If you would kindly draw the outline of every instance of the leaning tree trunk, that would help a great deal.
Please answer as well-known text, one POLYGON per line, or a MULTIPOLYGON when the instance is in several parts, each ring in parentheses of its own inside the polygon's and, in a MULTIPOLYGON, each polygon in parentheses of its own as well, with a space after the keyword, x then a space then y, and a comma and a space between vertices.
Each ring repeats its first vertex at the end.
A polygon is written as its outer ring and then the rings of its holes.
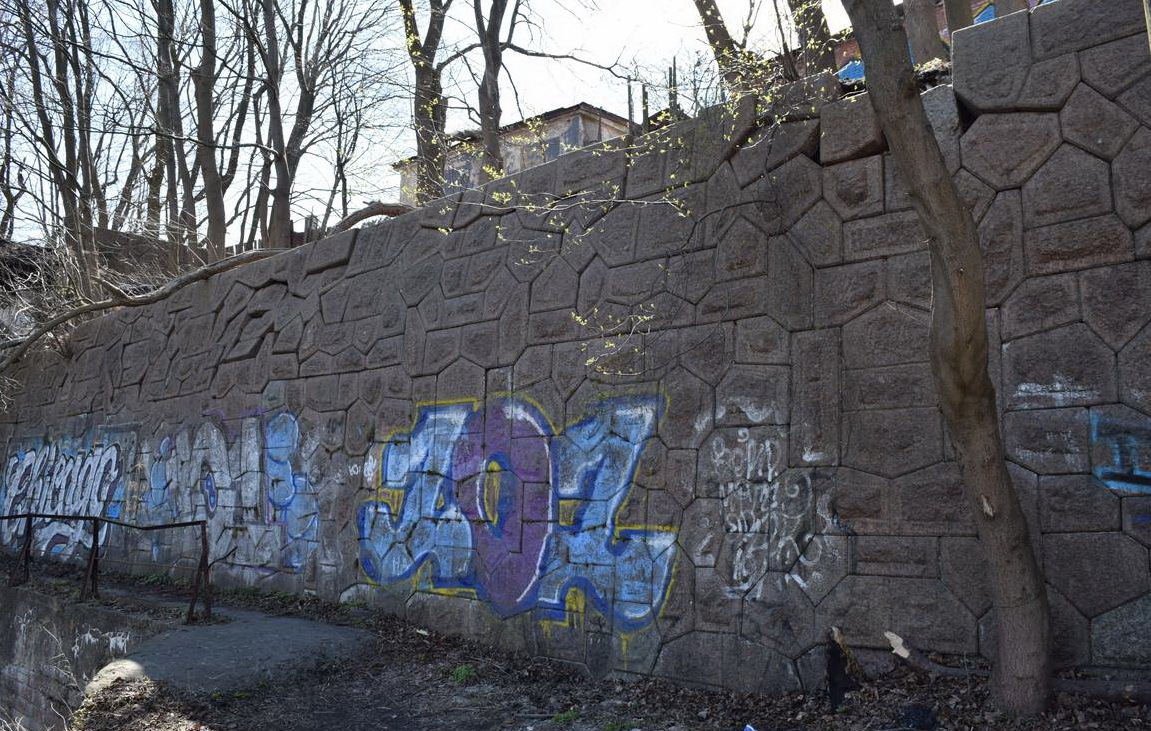
POLYGON ((928 236, 932 275, 933 305, 930 349, 933 372, 943 411, 988 566, 998 624, 998 647, 992 685, 997 703, 1010 712, 1028 715, 1040 713, 1050 702, 1051 663, 1049 641, 1049 614, 1044 583, 1032 549, 1028 527, 1007 471, 994 389, 988 374, 983 262, 975 224, 949 175, 919 99, 908 56, 906 36, 899 27, 890 0, 847 0, 845 4, 861 47, 871 99, 900 170, 904 172, 920 222, 928 236))
POLYGON ((940 36, 936 18, 936 13, 934 0, 904 0, 905 24, 910 40, 913 59, 916 64, 923 64, 934 59, 947 59, 949 54, 940 36))
POLYGON ((944 4, 949 34, 953 34, 960 29, 970 26, 974 23, 974 18, 969 0, 944 0, 944 4))

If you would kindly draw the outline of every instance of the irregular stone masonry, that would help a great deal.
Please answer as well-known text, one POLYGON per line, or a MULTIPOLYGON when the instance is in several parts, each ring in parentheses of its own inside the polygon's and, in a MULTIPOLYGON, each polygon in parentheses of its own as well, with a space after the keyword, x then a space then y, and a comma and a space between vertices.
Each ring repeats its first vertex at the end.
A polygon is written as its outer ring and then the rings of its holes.
MULTIPOLYGON (((817 684, 822 674, 821 638, 834 623, 854 646, 882 647, 888 629, 931 651, 987 654, 996 639, 984 569, 929 373, 927 342, 931 294, 923 233, 865 95, 835 101, 828 84, 810 81, 768 102, 716 110, 660 133, 571 155, 378 226, 341 235, 214 278, 155 306, 119 312, 82 327, 63 352, 30 359, 19 374, 24 388, 0 421, 5 450, 0 510, 93 510, 139 522, 208 518, 218 581, 371 603, 435 627, 608 670, 767 692, 817 684)), ((1151 66, 1140 0, 1060 0, 955 34, 954 84, 925 94, 934 132, 977 221, 986 255, 992 378, 998 389, 1010 464, 1049 584, 1060 665, 1151 666, 1151 576, 1151 66)), ((111 531, 103 539, 108 557, 142 571, 191 569, 199 552, 196 538, 111 531)), ((47 554, 81 555, 88 538, 60 521, 37 525, 36 546, 47 554)), ((9 522, 0 537, 14 546, 21 528, 9 522)))

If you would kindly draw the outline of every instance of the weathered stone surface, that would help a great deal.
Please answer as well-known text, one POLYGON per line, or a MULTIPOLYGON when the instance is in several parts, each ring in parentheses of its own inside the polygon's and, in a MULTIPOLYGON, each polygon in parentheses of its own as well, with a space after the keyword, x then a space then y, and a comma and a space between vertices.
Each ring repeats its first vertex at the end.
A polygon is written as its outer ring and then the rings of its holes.
POLYGON ((804 253, 808 261, 815 266, 827 266, 842 261, 842 226, 839 216, 825 201, 819 201, 790 228, 789 236, 804 253))
POLYGON ((1131 261, 1134 257, 1133 239, 1130 230, 1114 214, 1068 222, 1025 231, 1024 244, 1029 274, 1049 274, 1064 271, 1072 271, 1131 261))
POLYGON ((922 312, 892 305, 878 307, 848 323, 843 329, 843 363, 848 368, 864 368, 907 363, 926 362, 928 358, 928 342, 929 318, 922 312))
POLYGON ((716 389, 715 424, 719 426, 737 425, 752 426, 763 424, 787 424, 790 411, 788 393, 790 371, 788 367, 736 366, 728 371, 727 375, 716 389))
POLYGON ((1122 520, 1124 532, 1145 546, 1151 547, 1151 496, 1135 496, 1122 499, 1122 520))
POLYGON ((663 384, 668 400, 668 406, 663 418, 660 433, 663 442, 670 448, 697 448, 711 431, 714 417, 714 396, 711 389, 702 381, 683 368, 676 368, 664 379, 663 384))
POLYGON ((1148 576, 1148 550, 1123 534, 1109 533, 1069 533, 1044 535, 1044 572, 1048 581, 1054 585, 1087 617, 1093 618, 1147 592, 1151 587, 1151 580, 1148 576))
POLYGON ((1117 531, 1120 527, 1120 500, 1088 475, 1059 475, 1040 477, 1038 487, 1041 524, 1043 532, 1066 532, 1117 531))
POLYGON ((798 333, 793 337, 792 382, 792 416, 790 436, 791 464, 809 466, 838 464, 840 447, 840 415, 838 395, 840 387, 841 367, 839 356, 839 333, 836 329, 798 333))
POLYGON ((961 197, 971 212, 974 221, 979 224, 993 203, 997 193, 978 178, 965 169, 961 169, 954 177, 955 183, 961 197))
POLYGON ((885 262, 876 260, 817 270, 815 274, 815 327, 842 325, 886 298, 886 275, 885 262))
MULTIPOLYGON (((1051 650, 1054 667, 1060 669, 1086 663, 1089 657, 1090 647, 1089 621, 1057 590, 1048 583, 1047 594, 1050 617, 1051 650)), ((980 650, 984 657, 995 660, 998 643, 997 633, 997 613, 993 608, 980 621, 980 650)))
POLYGON ((814 621, 814 609, 801 590, 792 579, 782 572, 773 571, 768 573, 749 590, 743 600, 740 633, 746 639, 775 649, 788 656, 797 655, 817 640, 814 621))
POLYGON ((1114 98, 1135 82, 1145 77, 1151 69, 1151 57, 1145 35, 1136 34, 1128 37, 1086 49, 1079 53, 1082 77, 1084 81, 1106 96, 1114 98))
POLYGON ((915 577, 939 577, 938 552, 938 539, 933 537, 877 536, 859 536, 854 539, 853 563, 852 574, 869 575, 915 577))
MULTIPOLYGON (((790 227, 819 200, 822 194, 822 170, 819 164, 804 156, 797 156, 765 175, 761 182, 744 189, 744 200, 752 201, 772 207, 764 213, 765 222, 775 219, 782 228, 790 227)), ((770 232, 776 231, 769 223, 760 227, 770 232)))
POLYGON ((710 498, 699 495, 684 511, 682 528, 677 535, 677 544, 693 567, 715 567, 724 528, 724 514, 722 501, 718 497, 710 498))
POLYGON ((307 273, 311 274, 346 264, 349 262, 358 231, 353 229, 318 241, 309 246, 305 267, 307 273))
POLYGON ((800 154, 812 157, 818 149, 819 141, 819 121, 812 119, 767 126, 754 133, 740 148, 731 160, 732 167, 740 187, 745 187, 790 158, 800 154))
MULTIPOLYGON (((715 269, 717 282, 763 274, 767 271, 768 249, 768 236, 747 218, 741 216, 729 227, 718 242, 715 255, 715 269)), ((647 269, 656 269, 654 264, 647 269)))
POLYGON ((1028 13, 1014 13, 991 23, 983 23, 958 30, 952 36, 952 63, 955 94, 974 110, 980 112, 1013 110, 1027 78, 1031 65, 1030 31, 1028 13))
POLYGON ((1117 155, 1139 126, 1138 122, 1120 107, 1114 104, 1086 84, 1079 84, 1060 114, 1061 127, 1066 140, 1106 160, 1111 160, 1117 155))
POLYGON ((1151 414, 1151 375, 1151 329, 1145 328, 1123 348, 1119 355, 1120 389, 1122 402, 1151 414))
POLYGON ((1107 3, 1047 3, 1034 9, 1031 14, 1031 35, 1033 52, 1036 59, 1042 59, 1065 53, 1089 48, 1123 37, 1143 32, 1145 28, 1144 12, 1140 0, 1115 0, 1107 3))
POLYGON ((823 167, 823 190, 825 199, 844 220, 848 220, 876 215, 884 211, 884 156, 878 155, 823 167))
POLYGON ((1139 129, 1126 145, 1112 164, 1115 195, 1115 210, 1124 221, 1133 228, 1141 226, 1151 220, 1151 130, 1145 127, 1139 129))
POLYGON ((1010 459, 1039 474, 1086 473, 1089 469, 1089 432, 1088 411, 1084 407, 1035 411, 1010 412, 1003 416, 1006 450, 1010 459))
POLYGON ((895 511, 890 479, 848 468, 836 468, 834 480, 827 480, 830 496, 829 507, 836 522, 845 526, 847 530, 856 535, 873 533, 873 526, 883 526, 895 511))
POLYGON ((940 539, 940 560, 941 578, 954 595, 976 616, 982 616, 992 605, 991 589, 987 579, 988 571, 981 544, 977 537, 945 537, 940 539))
POLYGON ((1151 258, 1151 224, 1146 224, 1135 233, 1135 251, 1137 259, 1144 259, 1151 258))
POLYGON ((860 94, 823 106, 820 111, 821 132, 820 147, 820 158, 825 164, 844 161, 881 153, 886 149, 886 142, 870 101, 869 94, 860 94))
POLYGON ((959 118, 955 95, 950 85, 939 85, 923 93, 921 99, 931 127, 949 172, 953 173, 959 170, 960 164, 959 138, 962 131, 959 118))
POLYGON ((811 266, 786 237, 777 237, 770 240, 769 259, 765 298, 766 313, 770 315, 783 326, 793 331, 810 327, 812 322, 812 303, 813 271, 811 266))
POLYGON ((1022 191, 1025 226, 1031 228, 1109 213, 1112 207, 1109 165, 1102 160, 1069 144, 1063 144, 1024 185, 1022 191))
POLYGON ((922 251, 888 258, 886 264, 888 275, 887 290, 890 300, 922 309, 929 309, 932 299, 930 268, 930 258, 928 252, 922 251))
POLYGON ((845 222, 843 229, 845 257, 845 261, 856 261, 905 253, 926 247, 927 238, 923 231, 916 213, 912 211, 902 211, 869 218, 845 222))
POLYGON ((757 317, 740 320, 736 323, 735 362, 753 364, 786 364, 790 362, 790 339, 787 331, 769 317, 757 317))
POLYGON ((1112 349, 1119 350, 1151 320, 1151 261, 1138 261, 1129 264, 1088 270, 1079 274, 1079 284, 1083 300, 1083 319, 1112 349))
POLYGON ((1144 669, 1151 663, 1151 633, 1145 631, 1151 621, 1151 593, 1125 605, 1105 613, 1095 618, 1091 627, 1092 661, 1097 664, 1111 666, 1122 666, 1144 669))
POLYGON ((857 647, 891 648, 882 634, 887 631, 894 632, 916 646, 940 647, 941 651, 962 653, 974 651, 977 641, 976 620, 938 579, 867 576, 849 576, 837 586, 833 593, 817 609, 817 625, 823 626, 838 623, 848 644, 857 647))
POLYGON ((907 529, 917 533, 960 534, 970 534, 974 532, 974 525, 970 516, 970 508, 963 491, 962 478, 955 462, 941 462, 897 479, 894 483, 895 496, 900 508, 900 517, 907 529))
POLYGON ((881 411, 850 412, 843 415, 844 447, 843 465, 888 477, 897 477, 938 462, 942 457, 942 427, 938 410, 934 408, 881 411))
POLYGON ((1048 158, 1058 147, 1062 140, 1057 114, 1050 113, 1006 113, 1002 114, 985 114, 979 117, 964 135, 961 141, 962 165, 996 190, 1004 190, 1021 186, 1048 158))
POLYGON ((912 364, 852 370, 846 371, 844 375, 843 408, 848 411, 926 406, 935 406, 938 402, 932 374, 927 363, 912 364))
POLYGON ((1063 274, 1028 279, 1021 284, 1004 303, 1002 309, 1002 336, 1005 341, 1075 322, 1080 319, 1080 312, 1077 280, 1074 274, 1063 274))
POLYGON ((1057 111, 1063 106, 1079 81, 1080 77, 1078 54, 1068 53, 1048 60, 1035 62, 1032 66, 1016 103, 1017 109, 1032 111, 1057 111))
POLYGON ((1033 335, 1008 343, 1004 347, 1004 385, 1009 409, 1060 408, 1110 402, 1117 398, 1115 358, 1111 350, 1083 324, 1075 324, 1044 333, 1033 335))

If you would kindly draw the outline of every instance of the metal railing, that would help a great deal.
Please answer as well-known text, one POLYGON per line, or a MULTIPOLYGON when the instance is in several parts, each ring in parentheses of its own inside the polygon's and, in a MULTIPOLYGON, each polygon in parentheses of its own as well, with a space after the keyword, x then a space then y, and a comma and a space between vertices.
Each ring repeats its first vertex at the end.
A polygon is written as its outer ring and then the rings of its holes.
POLYGON ((186 623, 192 623, 195 617, 195 606, 202 597, 205 618, 210 620, 212 609, 207 521, 200 520, 141 526, 106 517, 74 514, 21 513, 0 516, 0 520, 24 520, 24 535, 20 558, 12 568, 9 578, 9 586, 18 586, 30 580, 30 571, 32 539, 34 533, 33 520, 38 519, 84 521, 91 524, 92 540, 80 595, 82 602, 90 596, 98 598, 98 578, 101 522, 143 532, 199 526, 201 548, 200 558, 191 590, 191 598, 186 617, 186 623))

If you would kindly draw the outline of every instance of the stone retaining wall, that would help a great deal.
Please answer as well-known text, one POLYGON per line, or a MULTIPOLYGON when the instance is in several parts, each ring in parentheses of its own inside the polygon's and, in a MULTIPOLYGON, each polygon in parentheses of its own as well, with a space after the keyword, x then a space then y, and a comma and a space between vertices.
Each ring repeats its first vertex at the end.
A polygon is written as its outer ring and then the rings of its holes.
MULTIPOLYGON (((608 670, 767 692, 814 684, 822 677, 822 637, 833 623, 857 646, 883 647, 886 629, 932 651, 986 653, 995 640, 984 567, 932 386, 927 349, 930 292, 924 236, 865 96, 831 101, 829 84, 810 82, 761 104, 716 111, 652 136, 576 154, 360 232, 347 233, 202 282, 159 305, 116 313, 81 328, 60 354, 38 357, 20 372, 26 388, 0 419, 5 452, 1 510, 93 511, 144 524, 207 517, 220 581, 369 602, 435 627, 608 670), (793 101, 822 97, 816 114, 793 101)), ((991 356, 1011 465, 1048 579, 1059 665, 1146 668, 1151 661, 1151 574, 1151 73, 1141 0, 1061 0, 956 34, 954 84, 923 95, 947 162, 975 215, 986 253, 991 356)), ((195 566, 198 538, 112 531, 104 539, 109 557, 142 571, 195 566)), ((38 549, 63 555, 83 551, 89 538, 61 522, 38 526, 38 549)), ((9 523, 0 538, 12 546, 20 529, 9 523)))

